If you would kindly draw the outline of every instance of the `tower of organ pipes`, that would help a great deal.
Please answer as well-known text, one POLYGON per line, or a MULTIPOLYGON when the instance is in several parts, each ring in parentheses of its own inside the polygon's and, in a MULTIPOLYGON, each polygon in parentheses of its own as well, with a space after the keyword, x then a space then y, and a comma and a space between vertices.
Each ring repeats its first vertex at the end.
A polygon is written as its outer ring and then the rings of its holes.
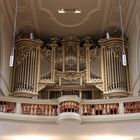
POLYGON ((32 33, 30 34, 27 32, 20 34, 20 37, 19 35, 15 45, 15 56, 13 74, 13 79, 12 91, 14 96, 18 96, 31 97, 38 94, 38 86, 40 66, 40 61, 39 63, 40 57, 40 50, 43 43, 41 40, 37 40, 33 39, 32 33))
POLYGON ((110 39, 100 39, 95 43, 93 39, 89 35, 79 39, 76 35, 70 35, 60 38, 59 39, 55 37, 51 38, 49 42, 45 42, 45 43, 41 40, 34 37, 33 34, 27 31, 24 31, 17 36, 15 47, 15 55, 12 80, 12 90, 11 95, 18 97, 27 97, 31 98, 35 96, 42 99, 52 99, 61 97, 63 95, 75 95, 81 98, 86 99, 98 99, 105 98, 122 97, 126 97, 131 94, 128 65, 123 67, 122 62, 122 50, 123 52, 122 42, 124 41, 125 48, 126 54, 128 49, 128 43, 126 37, 123 41, 119 30, 113 30, 108 31, 110 35, 110 39))
MULTIPOLYGON (((122 43, 122 39, 120 38, 112 38, 109 40, 100 40, 99 43, 100 47, 101 45, 102 61, 102 76, 104 83, 104 95, 111 96, 109 97, 118 96, 128 96, 129 86, 128 72, 128 68, 122 64, 122 51, 123 51, 121 47, 122 43)), ((126 41, 125 43, 126 47, 128 45, 126 41)))
MULTIPOLYGON (((122 40, 119 29, 115 30, 118 32, 113 31, 116 29, 112 28, 109 30, 110 38, 108 39, 100 39, 98 43, 101 49, 102 63, 101 61, 102 73, 102 77, 104 85, 104 96, 113 97, 122 97, 129 96, 130 90, 129 72, 128 65, 127 63, 127 66, 123 66, 122 60, 123 48, 122 44, 123 44, 124 41, 125 52, 129 51, 128 50, 128 43, 126 38, 123 40, 122 40)), ((128 59, 128 54, 127 57, 128 59)))

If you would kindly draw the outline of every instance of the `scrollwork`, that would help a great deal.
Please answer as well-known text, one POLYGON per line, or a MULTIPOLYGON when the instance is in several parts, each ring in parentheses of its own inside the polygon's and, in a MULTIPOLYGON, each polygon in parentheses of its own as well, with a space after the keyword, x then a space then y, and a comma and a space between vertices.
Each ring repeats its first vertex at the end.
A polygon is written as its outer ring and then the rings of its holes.
POLYGON ((71 71, 63 72, 58 72, 57 70, 56 75, 68 81, 72 81, 76 80, 81 77, 84 76, 85 76, 85 72, 84 71, 80 72, 71 71))
POLYGON ((16 48, 15 51, 15 66, 19 65, 23 60, 24 62, 24 60, 28 55, 33 48, 34 50, 34 47, 30 47, 26 45, 27 46, 23 46, 19 48, 16 48))

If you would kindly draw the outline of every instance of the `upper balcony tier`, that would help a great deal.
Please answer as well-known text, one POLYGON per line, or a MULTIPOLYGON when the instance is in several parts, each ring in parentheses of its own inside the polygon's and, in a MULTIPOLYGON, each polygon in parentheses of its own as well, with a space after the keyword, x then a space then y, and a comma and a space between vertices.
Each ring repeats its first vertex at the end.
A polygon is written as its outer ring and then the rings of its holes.
POLYGON ((15 121, 19 121, 38 122, 47 122, 56 123, 64 120, 79 120, 77 121, 81 123, 90 122, 96 122, 117 121, 136 120, 140 119, 140 97, 130 97, 117 99, 113 99, 91 100, 86 100, 80 99, 78 96, 70 95, 66 96, 63 96, 56 100, 52 100, 30 99, 17 98, 7 97, 0 97, 0 119, 15 121))

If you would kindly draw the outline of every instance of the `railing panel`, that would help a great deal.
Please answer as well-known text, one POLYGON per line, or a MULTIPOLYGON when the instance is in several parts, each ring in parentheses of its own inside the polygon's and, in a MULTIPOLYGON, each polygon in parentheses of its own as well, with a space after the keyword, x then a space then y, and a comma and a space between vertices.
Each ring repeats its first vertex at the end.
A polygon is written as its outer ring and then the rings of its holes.
POLYGON ((4 101, 0 101, 0 112, 13 113, 15 113, 16 103, 12 102, 4 101))
POLYGON ((65 102, 61 102, 60 105, 60 113, 68 112, 72 112, 79 113, 79 106, 80 106, 78 102, 72 101, 63 101, 65 102))
POLYGON ((139 113, 140 111, 140 101, 135 101, 137 102, 125 102, 124 105, 124 109, 125 109, 124 113, 127 113, 125 114, 130 113, 139 113))
POLYGON ((83 116, 92 115, 112 115, 120 113, 118 112, 119 104, 117 103, 113 103, 111 104, 83 104, 82 107, 82 114, 83 116))
POLYGON ((57 105, 53 105, 39 104, 31 104, 23 103, 21 104, 22 112, 20 113, 30 115, 36 115, 51 116, 57 116, 57 110, 58 112, 57 107, 58 109, 57 105))

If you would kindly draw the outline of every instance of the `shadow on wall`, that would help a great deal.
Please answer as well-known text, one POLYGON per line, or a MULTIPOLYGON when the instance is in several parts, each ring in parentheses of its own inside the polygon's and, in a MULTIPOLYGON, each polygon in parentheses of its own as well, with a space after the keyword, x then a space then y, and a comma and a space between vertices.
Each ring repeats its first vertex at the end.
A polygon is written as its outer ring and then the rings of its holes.
MULTIPOLYGON (((140 39, 138 39, 138 49, 137 54, 138 52, 137 60, 138 68, 139 76, 138 81, 140 86, 140 39)), ((139 85, 138 96, 140 96, 140 87, 139 85)), ((138 38, 140 38, 140 28, 139 31, 138 38)))
POLYGON ((0 96, 4 96, 3 92, 2 91, 2 87, 3 87, 2 83, 2 79, 3 67, 3 38, 2 27, 0 27, 0 96))
POLYGON ((2 72, 2 64, 3 56, 2 58, 3 54, 2 51, 3 47, 2 34, 1 28, 0 31, 0 76, 2 72))
MULTIPOLYGON (((137 61, 139 74, 140 74, 140 39, 138 39, 138 49, 137 53, 138 53, 137 61)), ((139 31, 139 37, 137 38, 140 38, 140 28, 139 31)))

